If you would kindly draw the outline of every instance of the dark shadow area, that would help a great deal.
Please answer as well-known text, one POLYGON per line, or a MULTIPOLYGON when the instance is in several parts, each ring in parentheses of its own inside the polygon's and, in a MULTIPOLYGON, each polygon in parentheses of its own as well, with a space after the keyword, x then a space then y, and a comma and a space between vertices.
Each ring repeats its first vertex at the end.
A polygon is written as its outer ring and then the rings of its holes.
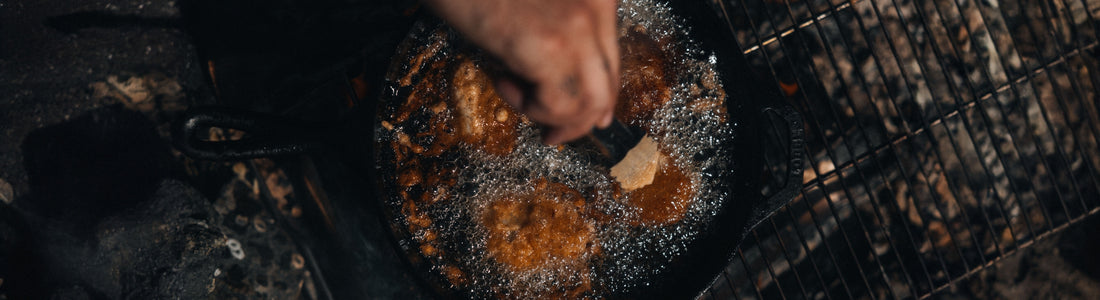
POLYGON ((342 101, 325 101, 316 95, 320 90, 344 87, 328 83, 359 76, 368 84, 373 86, 382 76, 397 44, 407 33, 413 19, 409 17, 418 5, 413 1, 359 1, 337 0, 304 1, 290 0, 264 1, 241 0, 237 1, 187 0, 180 3, 185 30, 192 36, 201 60, 208 64, 216 82, 220 104, 240 107, 260 111, 309 117, 313 113, 330 115, 335 108, 323 106, 333 102, 341 105, 342 101))
POLYGON ((1072 226, 1059 238, 1058 245, 1060 254, 1069 264, 1074 266, 1084 273, 1095 279, 1100 279, 1100 237, 1100 218, 1094 217, 1090 217, 1081 223, 1072 226))
POLYGON ((159 182, 168 175, 171 158, 166 144, 158 135, 154 124, 141 113, 123 109, 119 105, 95 110, 64 123, 39 129, 28 135, 22 147, 32 195, 20 201, 19 205, 27 211, 51 220, 58 220, 71 225, 73 229, 88 230, 108 215, 131 208, 148 199, 156 189, 159 182))
POLYGON ((0 295, 5 295, 13 299, 41 299, 45 297, 44 293, 45 287, 41 281, 42 272, 36 267, 38 259, 29 243, 28 236, 29 228, 23 215, 12 206, 0 204, 0 278, 6 279, 0 287, 0 295))
POLYGON ((154 17, 149 17, 137 15, 120 15, 96 11, 89 11, 85 12, 80 12, 47 18, 45 22, 46 26, 60 31, 67 34, 76 34, 80 29, 97 28, 116 28, 130 26, 149 28, 163 27, 164 28, 176 28, 180 27, 179 20, 174 18, 154 17))

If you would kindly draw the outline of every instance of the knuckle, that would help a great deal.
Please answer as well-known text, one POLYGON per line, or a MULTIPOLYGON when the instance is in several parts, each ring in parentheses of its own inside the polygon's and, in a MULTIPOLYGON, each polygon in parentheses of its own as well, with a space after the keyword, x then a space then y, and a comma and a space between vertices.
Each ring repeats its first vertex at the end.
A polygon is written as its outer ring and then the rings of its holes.
POLYGON ((531 65, 543 65, 547 63, 546 59, 551 58, 567 49, 569 41, 568 35, 554 31, 545 31, 538 34, 526 37, 522 42, 518 42, 514 50, 516 52, 515 56, 525 58, 531 65))
POLYGON ((568 116, 573 113, 565 101, 560 99, 556 100, 550 99, 552 100, 546 100, 547 103, 544 104, 545 111, 547 115, 553 118, 560 118, 568 116))
POLYGON ((565 34, 557 32, 551 32, 540 37, 538 42, 546 51, 546 53, 559 53, 567 49, 569 40, 569 37, 565 34))

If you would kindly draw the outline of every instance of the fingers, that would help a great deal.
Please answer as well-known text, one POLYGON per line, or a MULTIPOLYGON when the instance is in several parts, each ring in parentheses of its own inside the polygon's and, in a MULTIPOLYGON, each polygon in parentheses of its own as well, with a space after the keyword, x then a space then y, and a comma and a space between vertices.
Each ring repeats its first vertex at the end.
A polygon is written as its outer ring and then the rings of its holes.
POLYGON ((591 127, 585 127, 576 126, 572 127, 548 127, 544 128, 542 142, 547 145, 555 145, 567 142, 573 140, 586 134, 591 130, 591 127))
POLYGON ((494 81, 495 89, 498 95, 507 103, 518 111, 523 112, 525 108, 522 90, 516 82, 511 78, 503 77, 504 76, 498 78, 494 81))
POLYGON ((606 128, 612 124, 614 117, 614 111, 613 109, 609 109, 608 111, 604 113, 597 125, 600 128, 606 128))
POLYGON ((618 42, 618 23, 617 10, 618 0, 588 0, 593 9, 595 21, 595 40, 598 52, 602 60, 603 71, 606 75, 608 95, 607 109, 599 112, 597 126, 601 128, 609 126, 613 118, 613 111, 618 95, 620 84, 620 71, 621 61, 618 42))
POLYGON ((523 23, 503 32, 524 33, 493 40, 500 43, 486 43, 490 52, 495 54, 514 77, 497 78, 495 85, 498 94, 508 103, 544 128, 544 143, 557 144, 581 137, 595 127, 606 127, 612 122, 615 103, 618 94, 620 65, 617 24, 617 0, 578 0, 555 2, 535 2, 547 6, 534 11, 529 23, 523 23))
MULTIPOLYGON (((551 126, 544 136, 544 142, 548 144, 556 144, 578 138, 586 134, 593 128, 597 126, 605 126, 610 123, 609 116, 613 108, 614 100, 612 96, 614 92, 609 79, 609 71, 603 55, 599 55, 597 46, 593 43, 588 50, 593 55, 586 55, 579 59, 580 63, 574 76, 578 78, 577 94, 571 99, 540 99, 540 102, 551 102, 546 105, 565 105, 561 110, 555 111, 563 115, 549 116, 560 118, 546 121, 551 126)), ((567 81, 566 93, 570 92, 567 81)))
MULTIPOLYGON (((588 4, 592 9, 594 20, 594 41, 600 61, 586 63, 586 67, 602 67, 599 73, 591 69, 587 70, 585 74, 603 74, 602 80, 606 80, 606 84, 592 84, 592 88, 601 90, 600 93, 606 92, 606 97, 602 94, 596 94, 593 100, 597 102, 594 106, 597 120, 595 125, 601 128, 609 126, 613 118, 613 112, 620 85, 619 75, 621 63, 618 44, 618 33, 617 0, 588 0, 588 4)), ((592 79, 599 79, 595 75, 592 79)))
POLYGON ((597 10, 597 40, 599 49, 606 63, 607 74, 611 91, 612 107, 617 98, 620 85, 620 77, 621 59, 618 41, 618 33, 617 0, 596 0, 597 10))

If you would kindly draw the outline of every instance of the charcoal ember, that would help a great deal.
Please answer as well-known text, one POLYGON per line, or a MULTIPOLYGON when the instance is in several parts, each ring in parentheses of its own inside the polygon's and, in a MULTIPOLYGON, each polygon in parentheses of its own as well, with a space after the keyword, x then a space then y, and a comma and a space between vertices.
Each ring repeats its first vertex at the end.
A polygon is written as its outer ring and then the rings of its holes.
POLYGON ((56 221, 40 218, 30 221, 33 225, 31 246, 36 254, 35 262, 23 267, 35 269, 40 273, 39 284, 51 298, 66 298, 80 292, 99 298, 155 299, 166 298, 196 299, 209 297, 212 291, 218 266, 216 254, 223 248, 225 237, 217 225, 221 218, 213 209, 210 203, 196 191, 182 182, 168 179, 161 181, 150 200, 132 209, 107 217, 95 227, 91 238, 81 238, 81 234, 59 228, 56 221))
POLYGON ((101 232, 116 233, 100 240, 101 253, 113 256, 134 258, 129 262, 123 261, 118 265, 120 293, 128 298, 145 299, 162 298, 167 296, 193 299, 208 296, 214 283, 215 271, 218 265, 214 254, 222 250, 225 238, 221 228, 214 225, 220 222, 219 216, 213 209, 209 201, 201 197, 197 191, 178 181, 166 180, 160 186, 152 202, 143 210, 131 215, 125 215, 110 219, 102 226, 101 232), (103 243, 105 239, 116 244, 103 243))

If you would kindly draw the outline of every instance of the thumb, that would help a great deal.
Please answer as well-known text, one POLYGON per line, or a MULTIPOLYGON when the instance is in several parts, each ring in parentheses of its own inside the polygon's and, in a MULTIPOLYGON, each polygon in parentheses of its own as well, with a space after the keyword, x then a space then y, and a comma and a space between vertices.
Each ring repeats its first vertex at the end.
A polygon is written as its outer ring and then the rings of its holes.
POLYGON ((513 79, 505 77, 500 77, 495 79, 494 85, 497 93, 504 101, 510 105, 517 111, 522 112, 524 111, 523 98, 523 93, 518 84, 513 79))

